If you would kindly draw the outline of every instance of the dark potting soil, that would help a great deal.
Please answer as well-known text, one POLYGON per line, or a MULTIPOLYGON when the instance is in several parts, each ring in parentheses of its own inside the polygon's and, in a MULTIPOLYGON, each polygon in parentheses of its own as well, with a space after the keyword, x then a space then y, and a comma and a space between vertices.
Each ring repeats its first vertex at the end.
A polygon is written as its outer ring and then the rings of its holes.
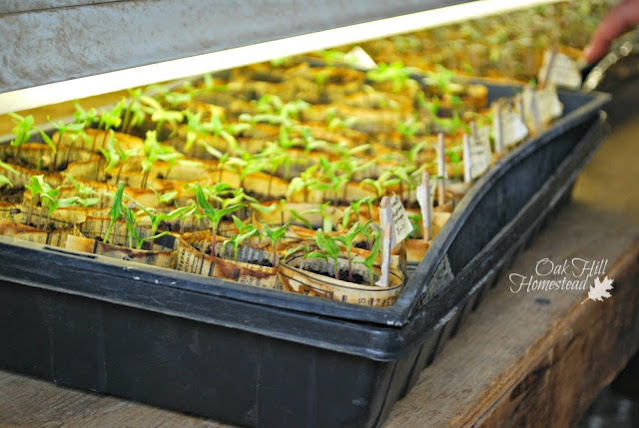
MULTIPOLYGON (((353 280, 351 281, 349 279, 349 270, 340 268, 338 276, 339 276, 339 280, 356 283, 362 285, 369 285, 366 279, 360 274, 356 272, 353 272, 353 280)), ((322 267, 325 267, 325 269, 317 268, 305 268, 305 270, 318 274, 333 278, 335 278, 333 267, 333 265, 323 264, 322 267)))
POLYGON ((25 189, 24 187, 10 187, 6 186, 0 190, 0 201, 1 201, 13 204, 21 203, 23 201, 23 197, 25 189))

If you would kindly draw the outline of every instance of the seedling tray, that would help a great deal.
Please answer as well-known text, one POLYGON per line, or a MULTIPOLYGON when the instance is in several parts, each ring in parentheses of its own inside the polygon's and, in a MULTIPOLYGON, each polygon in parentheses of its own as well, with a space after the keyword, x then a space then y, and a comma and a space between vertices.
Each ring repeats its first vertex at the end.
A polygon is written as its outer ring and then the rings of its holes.
MULTIPOLYGON (((334 301, 253 287, 220 280, 0 237, 0 367, 50 380, 57 383, 115 395, 233 423, 254 426, 380 426, 395 402, 409 390, 424 367, 430 363, 499 276, 562 200, 568 198, 576 176, 608 131, 602 109, 609 100, 608 95, 559 91, 566 113, 550 129, 513 150, 475 184, 466 194, 407 283, 396 304, 386 308, 361 307, 334 301)), ((491 98, 512 95, 516 88, 491 86, 491 98)))

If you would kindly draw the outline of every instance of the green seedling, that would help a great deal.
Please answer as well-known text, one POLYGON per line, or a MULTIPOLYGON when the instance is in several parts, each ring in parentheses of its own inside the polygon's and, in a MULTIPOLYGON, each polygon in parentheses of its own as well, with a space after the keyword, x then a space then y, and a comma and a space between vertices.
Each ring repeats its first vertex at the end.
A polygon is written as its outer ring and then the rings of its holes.
POLYGON ((197 209, 197 204, 192 204, 191 209, 180 213, 179 218, 180 216, 180 234, 183 234, 187 219, 192 217, 196 211, 197 209))
POLYGON ((239 248, 243 242, 257 235, 258 235, 259 231, 256 227, 250 224, 245 225, 237 216, 233 216, 233 220, 238 230, 238 233, 228 238, 224 241, 222 245, 225 246, 231 244, 233 251, 233 260, 238 262, 238 258, 239 248))
POLYGON ((247 176, 257 173, 262 172, 268 166, 266 162, 262 159, 254 157, 246 159, 247 160, 234 157, 232 157, 227 161, 227 165, 233 170, 240 176, 240 182, 239 186, 244 188, 244 182, 247 176))
POLYGON ((367 228, 371 221, 372 220, 368 220, 368 222, 363 225, 356 223, 353 224, 346 234, 340 235, 335 237, 334 239, 342 244, 345 248, 348 262, 348 281, 353 283, 353 276, 352 263, 353 259, 352 254, 353 242, 356 237, 360 234, 363 228, 367 228))
POLYGON ((300 214, 297 210, 291 209, 289 212, 292 218, 295 220, 299 221, 305 227, 309 229, 312 229, 313 227, 310 221, 309 221, 302 215, 305 214, 312 213, 310 212, 314 210, 306 210, 301 213, 300 214))
POLYGON ((449 94, 458 92, 464 88, 462 86, 454 82, 455 74, 450 70, 440 64, 436 64, 436 72, 426 72, 425 84, 437 87, 443 94, 449 94))
POLYGON ((315 164, 306 169, 301 175, 292 179, 289 183, 287 191, 287 198, 290 198, 294 194, 300 191, 304 191, 304 201, 308 203, 308 192, 311 186, 317 183, 319 181, 315 176, 317 171, 320 166, 319 164, 315 164))
MULTIPOLYGON (((57 156, 59 151, 59 147, 63 137, 67 132, 72 135, 72 141, 75 143, 80 134, 84 132, 84 123, 80 123, 66 124, 61 120, 55 123, 50 122, 53 126, 58 132, 58 136, 57 140, 55 144, 54 156, 51 168, 52 171, 55 171, 57 164, 57 156)), ((69 150, 69 155, 72 148, 72 146, 69 150)), ((67 157, 67 163, 68 161, 68 155, 67 157)))
POLYGON ((277 255, 277 248, 279 243, 284 237, 288 228, 294 219, 290 219, 290 220, 278 227, 270 228, 265 222, 261 221, 263 231, 269 238, 271 242, 273 259, 272 260, 272 266, 277 268, 279 261, 277 255))
POLYGON ((37 176, 30 176, 30 184, 25 185, 25 188, 30 191, 31 197, 27 219, 27 224, 31 224, 32 214, 33 210, 33 206, 36 198, 43 193, 44 175, 39 175, 37 176))
POLYGON ((169 177, 168 176, 177 159, 184 156, 182 153, 176 151, 171 147, 159 143, 157 139, 157 131, 148 131, 144 143, 143 148, 142 173, 143 171, 142 188, 146 188, 148 181, 149 174, 155 162, 160 161, 168 162, 169 166, 165 179, 169 177))
POLYGON ((99 150, 105 159, 107 163, 104 170, 105 174, 104 180, 107 181, 108 172, 114 168, 119 164, 121 160, 120 155, 115 145, 115 140, 113 130, 109 130, 109 138, 106 145, 106 148, 100 148, 99 150))
POLYGON ((110 215, 110 222, 105 233, 104 237, 103 242, 108 243, 109 238, 112 231, 118 219, 124 215, 123 202, 124 182, 119 182, 117 191, 114 195, 112 207, 109 213, 110 215))
POLYGON ((379 83, 391 82, 392 87, 394 92, 399 92, 411 84, 411 82, 415 83, 411 78, 411 73, 409 69, 405 67, 401 62, 395 62, 391 64, 380 63, 376 69, 370 70, 365 74, 368 80, 379 83))
POLYGON ((19 159, 19 154, 21 146, 29 140, 31 131, 33 128, 34 121, 34 117, 31 115, 24 117, 14 113, 9 113, 13 121, 16 125, 12 130, 12 132, 15 137, 10 143, 10 146, 15 147, 14 157, 17 163, 19 159))
POLYGON ((136 208, 136 204, 133 202, 129 202, 131 203, 125 205, 123 211, 123 215, 128 233, 127 232, 128 240, 128 247, 133 248, 141 249, 144 241, 141 237, 137 228, 137 221, 138 223, 137 213, 133 210, 136 208))
POLYGON ((83 109, 79 102, 75 101, 74 105, 76 110, 74 113, 74 115, 77 124, 83 124, 83 128, 90 127, 94 123, 99 122, 99 116, 95 108, 91 108, 87 110, 83 109))
POLYGON ((384 187, 385 182, 380 179, 384 177, 377 178, 379 179, 367 178, 363 179, 360 183, 360 187, 368 186, 374 189, 376 196, 378 199, 384 196, 385 192, 385 185, 384 187))
POLYGON ((68 198, 59 198, 60 188, 52 188, 45 182, 43 186, 43 191, 41 194, 42 207, 47 209, 47 223, 46 228, 48 228, 50 224, 52 215, 57 209, 77 206, 79 197, 75 196, 68 198))
POLYGON ((251 196, 247 194, 243 193, 243 188, 242 190, 243 196, 243 200, 247 202, 249 207, 251 211, 250 220, 251 218, 251 224, 255 223, 255 219, 254 216, 256 211, 263 214, 270 213, 274 212, 277 208, 277 206, 273 204, 269 205, 265 205, 261 203, 258 199, 251 196))
POLYGON ((291 158, 278 144, 269 143, 263 151, 259 155, 262 160, 265 164, 265 169, 267 169, 269 174, 269 179, 266 198, 269 199, 272 191, 272 184, 273 178, 280 167, 285 164, 290 166, 291 158))
POLYGON ((330 259, 334 265, 334 276, 336 280, 339 280, 339 272, 338 261, 340 250, 334 238, 331 237, 325 234, 321 228, 316 231, 315 242, 321 252, 313 251, 306 254, 305 258, 320 258, 328 261, 330 259))
POLYGON ((201 213, 208 218, 211 224, 211 231, 212 235, 211 242, 211 256, 216 256, 216 242, 218 226, 223 217, 244 207, 244 204, 236 204, 218 209, 213 208, 208 201, 200 184, 198 183, 193 187, 195 188, 197 204, 201 213))
POLYGON ((320 156, 320 162, 321 172, 323 173, 323 177, 328 179, 329 183, 321 182, 313 183, 310 188, 312 190, 318 190, 322 191, 331 190, 337 198, 339 195, 339 190, 344 186, 344 196, 346 196, 346 186, 349 180, 349 176, 346 174, 339 174, 338 164, 329 162, 324 156, 320 156))
POLYGON ((397 123, 397 128, 398 132, 400 132, 407 142, 411 141, 414 136, 419 132, 420 128, 419 124, 414 117, 410 117, 410 118, 403 122, 397 123))
POLYGON ((331 49, 326 50, 322 50, 318 52, 322 57, 323 60, 328 64, 336 64, 345 62, 345 53, 337 50, 331 49))
MULTIPOLYGON (((114 108, 108 111, 103 112, 100 116, 98 124, 98 129, 102 128, 105 132, 103 137, 102 146, 104 147, 107 138, 107 134, 110 129, 116 129, 121 126, 122 120, 122 112, 126 105, 126 100, 123 98, 114 108)), ((93 153, 95 150, 95 144, 97 133, 93 138, 91 150, 93 153)))
POLYGON ((55 153, 57 148, 48 135, 39 128, 34 126, 34 117, 30 115, 23 117, 15 113, 9 113, 9 115, 16 126, 12 129, 12 133, 16 138, 10 142, 10 146, 15 147, 14 159, 17 163, 19 160, 19 153, 22 145, 28 141, 32 132, 33 131, 37 131, 40 135, 42 139, 51 149, 55 153))
MULTIPOLYGON (((51 215, 59 208, 75 206, 77 203, 78 197, 66 198, 62 199, 59 197, 60 191, 60 187, 52 188, 44 179, 44 175, 39 175, 30 177, 30 184, 25 186, 31 193, 32 196, 27 220, 27 224, 31 224, 32 210, 36 196, 40 197, 42 209, 47 209, 47 222, 46 227, 48 227, 51 220, 51 215)), ((42 213, 39 227, 41 228, 45 226, 44 221, 44 213, 42 213)))
POLYGON ((369 285, 372 286, 374 285, 374 272, 373 268, 377 259, 378 255, 380 251, 381 241, 381 233, 377 231, 372 232, 374 233, 373 243, 369 254, 364 260, 356 259, 355 262, 363 264, 367 268, 368 272, 369 280, 369 285))
POLYGON ((77 201, 82 207, 87 208, 90 206, 93 206, 99 203, 100 199, 98 192, 91 187, 75 180, 71 174, 65 173, 64 176, 76 189, 77 201))
POLYGON ((122 124, 122 131, 126 133, 130 133, 131 129, 144 123, 146 116, 144 109, 140 101, 140 97, 142 96, 142 87, 134 90, 129 90, 130 101, 126 107, 122 124))
POLYGON ((302 252, 305 258, 308 253, 308 249, 304 246, 300 245, 289 249, 282 255, 281 260, 279 260, 279 264, 283 264, 287 262, 290 258, 292 256, 295 254, 302 252))
POLYGON ((408 237, 411 238, 416 238, 418 234, 419 227, 422 222, 422 215, 420 214, 416 214, 414 215, 409 215, 409 219, 411 223, 412 227, 411 233, 410 233, 408 237))
POLYGON ((189 111, 185 111, 184 114, 187 120, 187 127, 186 140, 184 148, 184 152, 193 155, 193 149, 196 143, 201 136, 203 127, 201 123, 202 114, 201 112, 193 113, 189 111))
POLYGON ((159 101, 149 96, 141 95, 140 100, 143 106, 145 113, 151 115, 151 120, 156 123, 156 135, 162 135, 162 130, 165 123, 168 123, 171 127, 172 131, 169 137, 172 137, 177 131, 177 124, 184 120, 184 115, 181 111, 165 110, 162 106, 159 101))
POLYGON ((307 155, 312 151, 323 149, 329 146, 329 143, 323 140, 318 140, 314 138, 310 129, 306 127, 301 127, 299 131, 301 135, 304 146, 304 150, 307 155))
MULTIPOLYGON (((3 169, 13 173, 17 175, 18 173, 12 166, 8 164, 3 162, 0 159, 0 169, 3 169)), ((0 174, 0 186, 7 185, 11 187, 12 185, 11 180, 10 182, 9 178, 2 174, 0 174)))
POLYGON ((360 213, 361 205, 366 202, 366 198, 362 198, 352 202, 349 206, 348 206, 344 212, 342 219, 342 226, 344 229, 348 228, 351 223, 350 219, 353 214, 355 215, 355 221, 352 223, 360 223, 360 213))
MULTIPOLYGON (((158 233, 159 226, 165 221, 170 221, 182 216, 189 212, 193 212, 197 204, 191 204, 177 208, 167 213, 162 212, 157 209, 149 209, 134 201, 133 201, 140 209, 148 215, 151 222, 151 236, 142 239, 138 249, 140 249, 143 242, 150 241, 150 250, 153 251, 153 241, 170 233, 166 231, 158 233)), ((173 199, 170 196, 167 200, 173 199)), ((159 199, 163 198, 161 195, 159 199)), ((159 200, 158 204, 160 204, 159 200)))
POLYGON ((192 101, 193 97, 193 92, 181 92, 171 91, 163 95, 164 99, 169 106, 173 108, 177 108, 192 101))
POLYGON ((142 149, 143 151, 143 146, 137 146, 131 149, 127 150, 123 150, 118 140, 114 138, 114 143, 117 153, 118 157, 120 158, 118 171, 115 182, 119 182, 122 171, 126 162, 130 157, 138 154, 142 149))

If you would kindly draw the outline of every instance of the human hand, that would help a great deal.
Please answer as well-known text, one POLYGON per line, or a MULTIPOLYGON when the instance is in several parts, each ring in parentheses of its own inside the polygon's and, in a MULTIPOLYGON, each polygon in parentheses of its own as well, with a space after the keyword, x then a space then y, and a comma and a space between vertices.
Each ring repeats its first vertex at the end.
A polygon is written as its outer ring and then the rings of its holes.
POLYGON ((584 56, 589 63, 596 61, 606 54, 613 40, 639 22, 639 0, 625 0, 614 6, 604 18, 593 35, 590 44, 584 50, 584 56))

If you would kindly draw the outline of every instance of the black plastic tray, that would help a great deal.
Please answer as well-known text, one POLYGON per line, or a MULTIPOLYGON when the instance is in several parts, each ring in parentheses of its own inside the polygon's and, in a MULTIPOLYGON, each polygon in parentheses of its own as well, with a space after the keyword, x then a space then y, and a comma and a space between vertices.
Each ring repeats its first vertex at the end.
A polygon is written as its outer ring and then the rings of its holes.
MULTIPOLYGON (((608 131, 601 108, 610 100, 606 94, 559 92, 567 113, 546 132, 515 149, 477 182, 465 196, 410 279, 396 304, 388 308, 361 307, 334 301, 257 288, 206 277, 162 269, 0 237, 0 367, 99 392, 108 393, 242 425, 277 426, 377 426, 383 422, 395 401, 409 390, 424 367, 432 361, 491 284, 537 230, 544 219, 568 193, 578 173, 608 131), (450 275, 440 275, 448 263, 450 275)), ((512 95, 513 87, 491 87, 491 97, 512 95)))

